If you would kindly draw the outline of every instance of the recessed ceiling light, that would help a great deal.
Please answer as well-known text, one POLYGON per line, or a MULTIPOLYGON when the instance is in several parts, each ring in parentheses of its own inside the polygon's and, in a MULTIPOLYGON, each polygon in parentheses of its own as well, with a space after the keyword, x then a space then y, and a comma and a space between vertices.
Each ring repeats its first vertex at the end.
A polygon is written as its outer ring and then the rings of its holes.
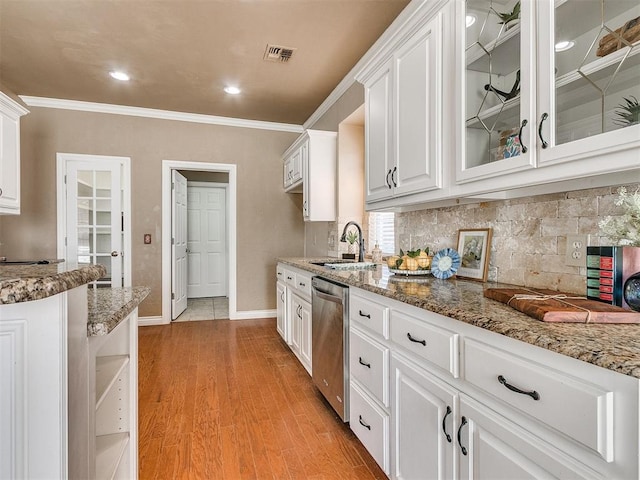
POLYGON ((111 71, 109 73, 112 78, 122 81, 129 81, 130 77, 125 73, 121 71, 111 71))
POLYGON ((467 14, 466 17, 466 27, 468 28, 473 25, 476 21, 477 17, 475 15, 471 14, 467 14))
POLYGON ((561 41, 555 44, 555 50, 556 52, 560 52, 568 50, 574 46, 576 44, 572 41, 561 41))
POLYGON ((228 86, 224 88, 224 90, 225 92, 232 95, 236 95, 240 93, 241 93, 241 91, 238 87, 232 86, 228 86))

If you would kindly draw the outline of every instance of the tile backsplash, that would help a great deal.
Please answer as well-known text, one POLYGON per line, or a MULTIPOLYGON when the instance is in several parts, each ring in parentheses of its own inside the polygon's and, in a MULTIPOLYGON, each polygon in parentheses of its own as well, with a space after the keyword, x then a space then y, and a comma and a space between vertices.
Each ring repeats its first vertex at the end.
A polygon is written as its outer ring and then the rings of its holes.
MULTIPOLYGON (((600 188, 498 201, 485 202, 442 208, 396 214, 396 245, 404 250, 426 247, 436 251, 446 247, 456 248, 458 229, 492 228, 493 234, 489 270, 489 280, 531 287, 546 288, 574 293, 584 294, 586 286, 586 268, 565 265, 566 236, 573 234, 589 235, 589 245, 610 245, 606 238, 599 236, 598 221, 609 215, 619 215, 622 211, 615 204, 618 187, 600 188)), ((640 184, 626 186, 630 192, 640 188, 640 184)))

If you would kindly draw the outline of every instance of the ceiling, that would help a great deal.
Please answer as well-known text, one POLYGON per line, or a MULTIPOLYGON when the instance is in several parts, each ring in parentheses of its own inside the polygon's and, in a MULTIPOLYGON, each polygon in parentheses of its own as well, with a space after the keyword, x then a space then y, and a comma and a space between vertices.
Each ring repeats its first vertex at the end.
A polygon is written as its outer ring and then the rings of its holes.
POLYGON ((0 83, 16 94, 150 108, 283 123, 303 124, 404 8, 410 0, 0 0, 0 83), (296 48, 289 62, 268 62, 263 59, 267 44, 296 48), (112 70, 124 70, 131 76, 130 82, 120 82, 107 75, 112 70), (225 85, 235 85, 242 89, 241 95, 231 96, 223 92, 225 85))

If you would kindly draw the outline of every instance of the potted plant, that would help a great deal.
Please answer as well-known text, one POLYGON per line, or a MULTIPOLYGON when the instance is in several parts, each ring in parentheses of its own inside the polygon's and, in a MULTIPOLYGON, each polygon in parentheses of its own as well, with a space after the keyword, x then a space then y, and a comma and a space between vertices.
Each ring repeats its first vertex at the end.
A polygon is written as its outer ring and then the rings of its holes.
POLYGON ((348 233, 347 231, 346 239, 348 243, 348 252, 351 253, 355 253, 355 249, 354 245, 355 243, 358 239, 358 235, 357 233, 353 231, 349 231, 348 233))
POLYGON ((512 11, 503 13, 496 12, 501 20, 499 23, 506 25, 508 31, 513 26, 518 23, 520 17, 521 5, 519 0, 514 6, 512 11))
POLYGON ((640 123, 640 105, 637 98, 634 96, 630 96, 630 98, 623 97, 623 99, 626 103, 617 105, 619 109, 614 111, 616 116, 613 120, 614 124, 622 127, 626 127, 640 123))

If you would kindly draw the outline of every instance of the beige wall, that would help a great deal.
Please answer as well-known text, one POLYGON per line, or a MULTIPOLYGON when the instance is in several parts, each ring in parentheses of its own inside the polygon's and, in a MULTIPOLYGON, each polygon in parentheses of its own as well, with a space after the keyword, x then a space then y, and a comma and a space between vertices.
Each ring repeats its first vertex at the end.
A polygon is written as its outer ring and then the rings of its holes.
POLYGON ((216 163, 235 163, 237 167, 238 194, 237 245, 237 305, 239 311, 275 308, 275 261, 278 256, 302 256, 304 237, 300 195, 285 194, 282 187, 282 154, 298 135, 289 133, 102 114, 38 108, 32 108, 31 113, 22 119, 21 147, 22 151, 22 215, 14 217, 0 217, 1 254, 12 257, 55 257, 56 251, 56 152, 126 156, 131 158, 132 194, 132 277, 134 285, 149 285, 152 290, 150 295, 140 306, 140 316, 161 316, 161 237, 162 223, 161 200, 161 160, 177 160, 216 163), (143 245, 143 233, 150 233, 154 236, 152 245, 143 245))

